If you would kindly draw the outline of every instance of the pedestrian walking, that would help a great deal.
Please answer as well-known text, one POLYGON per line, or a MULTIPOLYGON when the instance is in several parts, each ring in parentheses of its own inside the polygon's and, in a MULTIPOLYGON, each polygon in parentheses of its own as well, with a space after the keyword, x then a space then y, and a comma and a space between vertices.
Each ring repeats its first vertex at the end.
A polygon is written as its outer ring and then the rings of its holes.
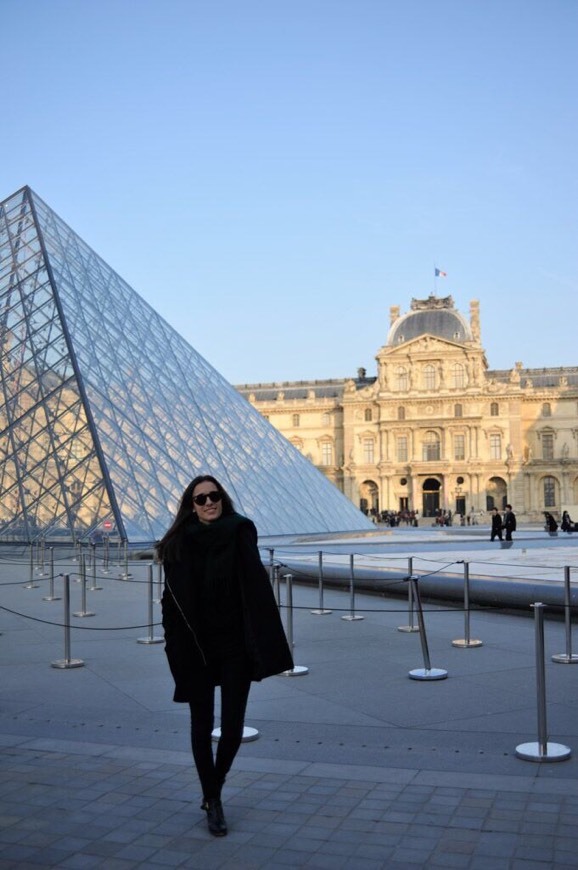
POLYGON ((516 529, 516 517, 514 513, 510 504, 506 504, 505 513, 504 517, 503 526, 505 530, 505 541, 512 541, 512 534, 516 529))
POLYGON ((495 506, 492 510, 491 521, 491 541, 495 541, 494 540, 496 536, 502 541, 502 518, 497 508, 495 506))

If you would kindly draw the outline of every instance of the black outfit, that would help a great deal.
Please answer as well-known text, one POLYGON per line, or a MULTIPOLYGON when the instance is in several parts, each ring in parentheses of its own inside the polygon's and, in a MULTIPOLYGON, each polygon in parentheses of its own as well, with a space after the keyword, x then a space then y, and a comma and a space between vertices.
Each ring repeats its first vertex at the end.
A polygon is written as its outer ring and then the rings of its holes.
POLYGON ((515 514, 511 511, 506 511, 504 518, 504 522, 503 526, 505 530, 505 537, 506 541, 512 541, 512 532, 516 530, 516 519, 515 514))
POLYGON ((256 528, 251 520, 234 513, 204 525, 193 515, 164 559, 165 585, 162 602, 166 654, 175 683, 174 701, 188 703, 191 711, 191 738, 193 755, 205 799, 219 799, 222 785, 241 743, 246 705, 251 682, 291 669, 293 663, 269 579, 259 556, 256 528), (214 726, 214 695, 216 686, 221 686, 221 735, 214 760, 212 747, 212 733, 214 726))
POLYGON ((502 519, 499 513, 492 514, 491 540, 492 542, 496 536, 502 541, 502 519))

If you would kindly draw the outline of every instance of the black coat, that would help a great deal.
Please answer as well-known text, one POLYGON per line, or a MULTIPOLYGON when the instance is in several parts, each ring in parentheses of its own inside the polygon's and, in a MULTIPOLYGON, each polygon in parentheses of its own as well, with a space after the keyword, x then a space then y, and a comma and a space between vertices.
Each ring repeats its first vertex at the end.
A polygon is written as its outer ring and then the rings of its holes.
MULTIPOLYGON (((260 557, 257 545, 257 531, 252 521, 237 514, 214 521, 209 533, 218 536, 211 550, 212 564, 226 568, 230 576, 225 581, 239 586, 243 627, 244 645, 251 664, 251 678, 257 681, 293 668, 293 662, 269 578, 260 557)), ((183 542, 178 557, 164 559, 165 586, 162 599, 163 624, 165 635, 165 650, 175 683, 174 702, 189 702, 196 679, 207 667, 208 653, 203 644, 203 619, 198 575, 199 564, 208 564, 199 561, 199 540, 204 543, 196 522, 184 531, 183 542)))

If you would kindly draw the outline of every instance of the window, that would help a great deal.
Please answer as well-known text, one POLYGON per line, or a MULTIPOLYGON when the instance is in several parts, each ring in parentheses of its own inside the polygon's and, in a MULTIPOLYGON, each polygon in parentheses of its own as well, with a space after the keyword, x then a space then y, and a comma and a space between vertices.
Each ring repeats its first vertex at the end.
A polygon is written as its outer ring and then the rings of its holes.
POLYGON ((436 461, 440 459, 440 443, 438 435, 434 432, 430 432, 426 434, 423 444, 423 457, 424 461, 436 461))
POLYGON ((292 424, 295 428, 300 426, 300 415, 298 414, 293 414, 292 417, 292 424))
POLYGON ((454 363, 451 370, 452 374, 452 382, 454 388, 465 388, 465 371, 463 365, 458 363, 454 363))
POLYGON ((403 406, 399 406, 397 412, 397 419, 403 422, 406 418, 406 414, 405 407, 403 406))
POLYGON ((370 408, 366 408, 364 414, 364 418, 366 422, 371 422, 372 420, 372 409, 370 408))
POLYGON ((321 464, 325 466, 332 465, 333 463, 333 446, 331 442, 323 442, 321 446, 322 460, 321 464))
POLYGON ((398 437, 396 441, 396 446, 397 462, 406 462, 408 459, 408 440, 407 436, 403 435, 398 437))
POLYGON ((501 449, 501 434, 491 434, 489 439, 490 445, 490 459, 497 460, 501 459, 502 450, 501 449))
POLYGON ((554 459, 554 434, 551 432, 543 432, 541 437, 542 445, 542 458, 546 460, 550 460, 554 459))
POLYGON ((329 425, 331 421, 330 419, 330 415, 327 411, 322 414, 322 425, 329 425))
POLYGON ((544 478, 543 484, 544 488, 544 507, 555 507, 556 503, 556 479, 550 476, 544 478))
POLYGON ((435 369, 433 365, 426 365, 423 370, 423 378, 424 388, 427 390, 434 390, 436 387, 436 374, 435 369))
POLYGON ((463 408, 462 404, 455 404, 454 409, 454 417, 462 418, 463 414, 463 408))
POLYGON ((374 462, 374 440, 371 438, 364 438, 363 441, 363 460, 366 464, 374 462))
POLYGON ((465 436, 462 434, 458 434, 454 436, 454 460, 465 460, 465 436))
POLYGON ((409 375, 407 370, 405 367, 399 366, 396 371, 397 386, 397 390, 402 392, 409 390, 409 375))
POLYGON ((494 402, 492 404, 491 402, 490 412, 491 416, 495 417, 499 416, 499 407, 498 403, 494 402))
POLYGON ((551 415, 551 403, 547 402, 542 404, 542 416, 546 417, 550 417, 551 415))

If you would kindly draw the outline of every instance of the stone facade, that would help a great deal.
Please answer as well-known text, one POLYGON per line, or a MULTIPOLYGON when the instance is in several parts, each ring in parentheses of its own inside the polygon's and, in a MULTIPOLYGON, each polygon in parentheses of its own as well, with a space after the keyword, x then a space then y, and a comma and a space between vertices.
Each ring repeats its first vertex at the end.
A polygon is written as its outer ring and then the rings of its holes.
POLYGON ((363 368, 352 379, 243 385, 237 388, 266 418, 360 508, 371 510, 416 510, 428 517, 443 509, 458 513, 481 512, 511 503, 520 520, 539 521, 547 509, 556 515, 578 503, 578 368, 525 369, 519 361, 509 370, 489 370, 481 339, 478 301, 471 301, 468 320, 455 308, 452 298, 431 296, 424 300, 412 300, 410 311, 402 316, 398 305, 390 308, 390 329, 387 342, 376 354, 377 374, 369 377, 363 368))

